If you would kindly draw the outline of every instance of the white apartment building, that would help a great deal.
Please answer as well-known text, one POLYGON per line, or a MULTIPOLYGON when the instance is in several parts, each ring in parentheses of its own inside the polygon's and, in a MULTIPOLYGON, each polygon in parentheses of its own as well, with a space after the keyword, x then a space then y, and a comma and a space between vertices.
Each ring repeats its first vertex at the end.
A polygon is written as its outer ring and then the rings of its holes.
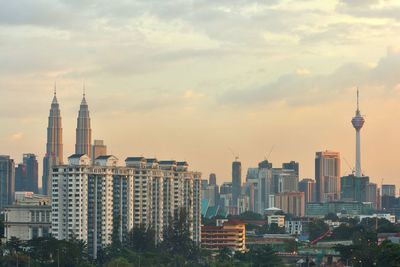
POLYGON ((280 227, 284 227, 285 225, 285 216, 283 215, 271 215, 267 216, 267 220, 269 226, 270 225, 273 223, 277 224, 280 227))
POLYGON ((133 227, 142 225, 155 231, 155 238, 157 242, 162 241, 163 231, 177 209, 184 208, 187 213, 193 240, 199 243, 200 239, 201 216, 200 211, 200 173, 189 171, 187 162, 165 161, 159 161, 155 159, 147 159, 143 157, 128 157, 125 161, 126 167, 118 166, 118 159, 113 156, 99 156, 92 165, 87 155, 72 155, 69 159, 69 164, 53 167, 53 201, 52 205, 53 235, 58 239, 69 239, 73 237, 87 241, 89 252, 96 259, 97 251, 112 242, 113 235, 117 234, 120 241, 124 241, 127 234, 133 227))

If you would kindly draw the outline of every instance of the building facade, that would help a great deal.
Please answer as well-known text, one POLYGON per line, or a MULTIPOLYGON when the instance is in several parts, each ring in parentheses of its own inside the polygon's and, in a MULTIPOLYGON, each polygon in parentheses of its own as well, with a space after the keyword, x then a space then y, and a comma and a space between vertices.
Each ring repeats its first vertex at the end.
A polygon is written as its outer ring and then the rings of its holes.
POLYGON ((28 191, 33 192, 37 195, 39 193, 38 182, 38 163, 35 154, 23 154, 23 162, 17 165, 15 172, 15 191, 28 191))
POLYGON ((233 204, 236 205, 237 203, 237 201, 241 192, 242 181, 241 174, 242 176, 241 162, 240 162, 236 160, 232 164, 232 194, 233 204))
POLYGON ((222 224, 224 225, 210 226, 201 226, 201 247, 204 249, 217 251, 225 247, 232 249, 234 251, 239 251, 241 252, 245 250, 245 238, 246 240, 245 224, 240 222, 231 221, 227 221, 222 224))
POLYGON ((338 200, 340 199, 340 170, 341 166, 340 157, 340 153, 331 151, 325 151, 316 153, 315 164, 316 191, 316 202, 324 202, 338 200))
POLYGON ((9 157, 11 156, 1 155, 0 156, 0 211, 3 211, 6 206, 12 204, 14 198, 15 188, 15 165, 14 160, 9 157))
POLYGON ((107 146, 105 145, 103 140, 94 140, 94 144, 92 145, 91 158, 93 163, 98 156, 103 156, 107 155, 107 146))
POLYGON ((354 175, 350 175, 342 177, 341 178, 341 200, 344 201, 353 201, 366 202, 367 200, 367 192, 369 180, 369 177, 364 176, 362 177, 358 177, 354 175))
POLYGON ((299 182, 299 191, 304 193, 305 199, 305 203, 314 202, 316 201, 316 197, 315 193, 316 189, 316 184, 314 180, 312 179, 304 179, 299 182))
POLYGON ((16 200, 14 204, 6 207, 4 211, 4 234, 6 239, 9 240, 12 236, 24 241, 39 237, 48 237, 51 233, 51 212, 50 197, 33 194, 33 192, 21 192, 20 196, 16 197, 16 200))
POLYGON ((382 193, 381 191, 382 196, 388 196, 395 197, 396 195, 396 185, 392 184, 383 184, 382 187, 382 193))
POLYGON ((188 217, 192 238, 196 242, 200 242, 200 227, 201 223, 200 206, 200 173, 189 171, 187 162, 165 161, 159 161, 155 159, 147 159, 143 157, 127 157, 125 167, 118 166, 118 159, 113 156, 99 156, 92 165, 87 155, 76 154, 69 157, 69 164, 54 167, 52 205, 52 232, 54 237, 58 239, 66 239, 77 238, 87 242, 89 252, 95 259, 99 250, 110 244, 114 234, 123 242, 129 231, 134 227, 142 226, 154 229, 156 242, 162 240, 164 230, 178 209, 184 209, 188 217))
POLYGON ((275 195, 275 206, 280 209, 286 213, 291 214, 297 217, 303 217, 305 213, 305 209, 304 194, 303 192, 286 192, 284 193, 279 193, 275 195))
POLYGON ((92 137, 91 122, 90 118, 88 105, 86 99, 85 94, 84 92, 83 97, 80 106, 80 107, 77 120, 76 137, 75 152, 77 154, 85 154, 89 156, 90 159, 91 155, 91 139, 92 137))

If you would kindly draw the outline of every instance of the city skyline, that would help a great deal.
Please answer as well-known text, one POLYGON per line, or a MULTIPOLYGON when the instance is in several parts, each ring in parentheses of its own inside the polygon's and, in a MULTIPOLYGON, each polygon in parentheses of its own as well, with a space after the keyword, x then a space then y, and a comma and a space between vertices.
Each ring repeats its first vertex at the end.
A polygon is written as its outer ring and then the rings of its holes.
POLYGON ((300 163, 300 178, 314 178, 314 156, 316 151, 330 150, 337 151, 351 164, 350 169, 343 160, 341 173, 346 176, 355 167, 354 130, 349 120, 354 114, 355 87, 360 87, 362 109, 368 122, 362 130, 362 171, 379 185, 383 182, 399 185, 396 169, 396 149, 399 145, 400 126, 392 125, 392 117, 400 117, 399 102, 400 37, 396 33, 400 25, 396 12, 400 7, 392 1, 327 1, 323 3, 312 1, 302 4, 289 1, 274 1, 245 3, 241 1, 189 4, 170 1, 168 11, 163 12, 153 3, 138 2, 131 4, 113 3, 108 14, 100 5, 93 7, 91 15, 85 10, 87 3, 72 2, 68 4, 61 1, 56 3, 25 3, 23 10, 30 10, 32 15, 22 12, 12 12, 19 4, 6 2, 0 12, 0 35, 4 36, 0 55, 4 59, 0 74, 1 91, 0 104, 1 117, 0 144, 3 154, 10 154, 15 161, 25 153, 35 153, 40 160, 44 155, 45 132, 53 82, 57 80, 58 88, 57 95, 63 119, 63 134, 64 158, 74 153, 76 116, 81 98, 82 81, 86 82, 88 103, 90 103, 92 138, 104 140, 110 153, 122 159, 127 155, 135 154, 166 159, 175 158, 190 161, 193 168, 202 172, 205 178, 210 173, 216 173, 218 182, 230 181, 232 157, 228 147, 233 149, 242 163, 243 173, 249 167, 256 167, 274 146, 269 159, 275 166, 293 160, 300 163), (226 20, 235 34, 230 34, 219 24, 226 20), (274 18, 273 28, 269 28, 270 18, 274 18), (128 13, 115 15, 124 8, 128 13), (183 15, 174 19, 175 11, 183 15))

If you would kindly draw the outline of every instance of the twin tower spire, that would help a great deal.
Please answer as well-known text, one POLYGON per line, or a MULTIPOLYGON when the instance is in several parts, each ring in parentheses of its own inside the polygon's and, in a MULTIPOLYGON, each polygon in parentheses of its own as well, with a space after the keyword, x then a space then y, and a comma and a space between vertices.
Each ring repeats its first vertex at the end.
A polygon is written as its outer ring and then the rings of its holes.
MULTIPOLYGON (((48 119, 47 138, 46 153, 43 162, 43 169, 42 186, 43 194, 47 195, 51 195, 51 191, 52 167, 54 166, 63 164, 63 154, 62 131, 62 123, 61 114, 57 98, 56 89, 56 83, 54 86, 54 94, 48 119)), ((83 85, 83 97, 81 102, 77 120, 75 152, 75 154, 85 154, 91 157, 91 135, 92 133, 88 105, 86 100, 85 85, 83 85)))

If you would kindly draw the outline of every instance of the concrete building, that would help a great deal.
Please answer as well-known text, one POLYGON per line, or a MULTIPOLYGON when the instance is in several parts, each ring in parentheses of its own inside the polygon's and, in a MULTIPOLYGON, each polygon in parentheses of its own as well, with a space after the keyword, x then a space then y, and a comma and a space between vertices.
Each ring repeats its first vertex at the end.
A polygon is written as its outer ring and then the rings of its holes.
POLYGON ((341 178, 341 200, 344 201, 353 201, 366 202, 367 200, 367 192, 369 180, 369 177, 365 176, 362 177, 358 177, 354 175, 350 175, 342 177, 341 178))
POLYGON ((257 199, 257 203, 256 205, 258 209, 258 213, 260 214, 264 214, 264 210, 268 208, 273 207, 274 205, 271 201, 271 196, 275 195, 274 194, 274 190, 272 172, 272 164, 270 163, 266 160, 265 160, 261 162, 260 161, 258 170, 257 193, 258 197, 257 199))
POLYGON ((241 192, 242 181, 241 174, 242 176, 241 162, 236 160, 232 163, 232 194, 233 204, 235 205, 237 204, 237 200, 241 192))
POLYGON ((338 200, 340 199, 340 165, 341 167, 340 158, 340 153, 331 151, 316 152, 315 165, 316 191, 316 202, 324 202, 338 200))
POLYGON ((94 144, 92 145, 91 158, 92 162, 94 162, 96 158, 100 157, 98 156, 103 156, 107 155, 107 146, 105 145, 103 140, 94 140, 94 144))
POLYGON ((286 192, 282 193, 279 193, 275 195, 275 206, 280 209, 284 211, 286 213, 291 214, 297 217, 303 217, 305 213, 305 209, 304 194, 303 192, 286 192))
POLYGON ((359 217, 360 223, 363 219, 368 218, 372 218, 385 219, 389 221, 391 223, 395 224, 396 222, 396 216, 388 213, 384 213, 386 214, 380 214, 364 215, 360 215, 359 217))
POLYGON ((289 192, 293 192, 298 191, 298 187, 299 179, 298 175, 295 170, 289 169, 276 168, 272 168, 272 190, 274 194, 279 193, 289 192))
POLYGON ((308 224, 308 222, 307 221, 293 220, 295 221, 291 220, 290 221, 286 221, 284 227, 285 225, 285 232, 291 235, 299 235, 303 234, 305 226, 304 228, 303 226, 308 224))
POLYGON ((298 187, 300 192, 303 192, 305 197, 305 203, 315 202, 316 200, 316 185, 315 180, 306 178, 300 181, 298 187))
POLYGON ((11 156, 1 155, 0 156, 0 211, 3 211, 6 206, 12 204, 14 198, 15 186, 15 165, 14 160, 9 157, 11 156))
POLYGON ((43 159, 43 165, 42 188, 42 193, 45 195, 51 195, 52 165, 58 165, 63 164, 63 155, 62 132, 62 122, 60 110, 56 95, 56 91, 55 90, 48 119, 47 137, 46 152, 45 156, 43 159))
POLYGON ((240 222, 232 221, 224 222, 222 226, 201 226, 201 247, 204 249, 218 251, 225 247, 232 249, 233 251, 237 251, 241 252, 245 251, 245 238, 246 240, 245 224, 240 222))
POLYGON ((87 241, 89 253, 96 259, 98 251, 111 243, 112 233, 117 234, 122 242, 133 227, 142 225, 155 231, 155 239, 158 243, 162 238, 164 229, 168 226, 169 218, 175 216, 177 210, 184 209, 187 214, 192 238, 195 242, 200 242, 200 173, 189 171, 187 162, 165 161, 159 161, 155 159, 147 159, 143 157, 128 157, 125 162, 127 167, 118 166, 118 159, 113 156, 99 156, 92 165, 87 155, 76 154, 69 157, 69 164, 54 167, 52 205, 52 222, 53 236, 58 239, 69 239, 73 237, 87 241))
POLYGON ((280 227, 284 227, 285 225, 285 216, 283 215, 271 215, 267 216, 267 221, 268 225, 271 225, 273 223, 277 224, 280 227))
POLYGON ((382 196, 390 196, 395 197, 396 195, 396 185, 392 184, 383 184, 382 187, 382 196))
POLYGON ((216 176, 216 174, 214 173, 210 173, 209 178, 209 184, 212 185, 217 185, 216 176))
POLYGON ((91 123, 88 106, 85 96, 85 92, 84 91, 79 111, 77 121, 76 135, 75 154, 79 155, 80 154, 87 154, 91 159, 91 146, 92 136, 91 123))
POLYGON ((4 235, 8 241, 12 236, 24 241, 39 237, 46 237, 50 235, 51 231, 51 211, 50 198, 47 196, 33 194, 33 192, 16 192, 16 200, 13 205, 7 206, 4 211, 4 235))

